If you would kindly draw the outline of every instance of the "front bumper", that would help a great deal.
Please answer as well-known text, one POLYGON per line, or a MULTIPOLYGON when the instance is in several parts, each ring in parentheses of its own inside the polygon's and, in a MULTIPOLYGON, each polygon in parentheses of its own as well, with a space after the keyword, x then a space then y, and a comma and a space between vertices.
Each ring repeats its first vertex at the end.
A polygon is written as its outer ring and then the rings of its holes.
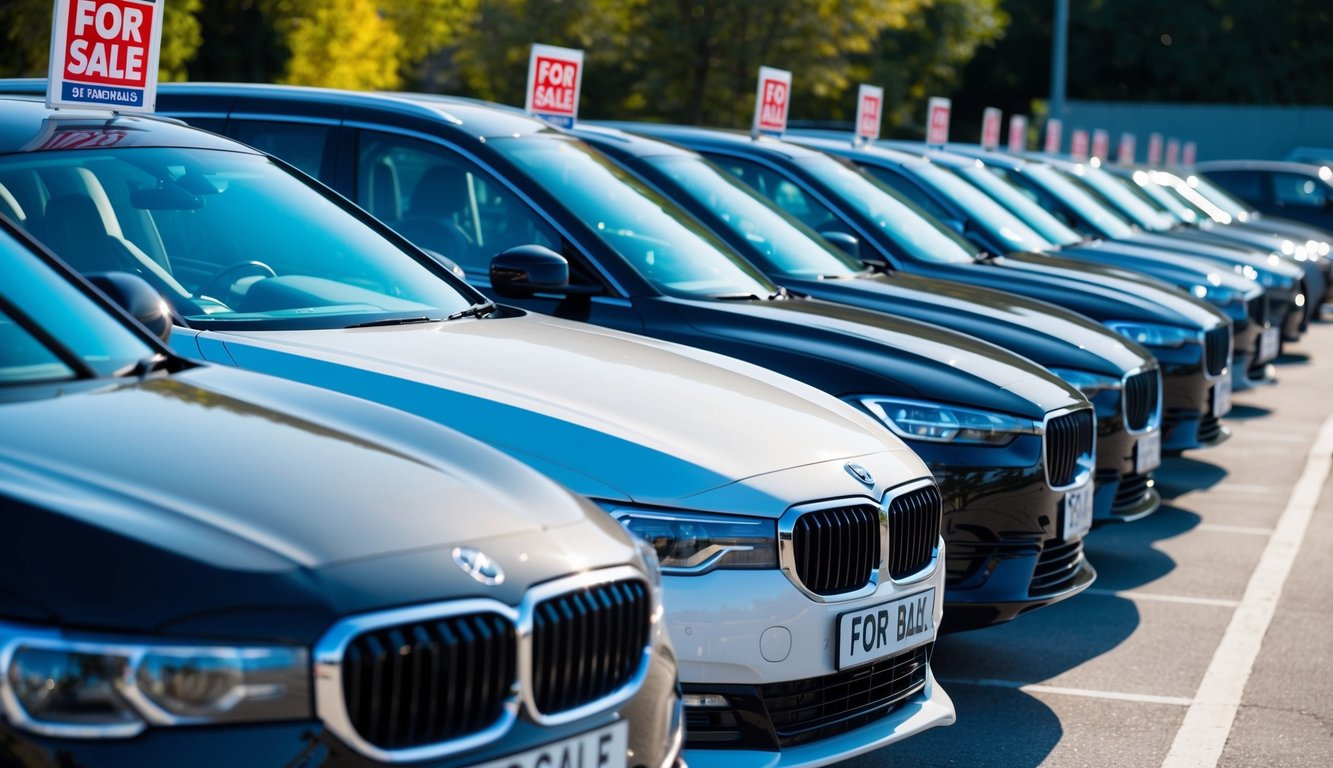
POLYGON ((856 599, 820 602, 806 596, 779 570, 717 570, 701 576, 667 576, 663 578, 666 627, 681 659, 680 678, 686 694, 715 694, 724 697, 732 717, 719 720, 716 707, 686 707, 686 762, 692 765, 763 766, 816 766, 888 744, 928 728, 953 722, 953 705, 928 672, 928 649, 936 630, 922 637, 923 642, 888 658, 839 672, 837 668, 837 625, 839 616, 934 589, 933 627, 937 628, 943 615, 944 573, 939 549, 928 566, 900 582, 883 578, 873 593, 856 599), (902 656, 925 652, 910 669, 925 676, 925 686, 896 701, 855 702, 828 692, 823 685, 831 677, 861 678, 882 664, 911 664, 902 656), (821 702, 817 717, 802 718, 788 708, 785 722, 773 697, 790 697, 795 690, 801 708, 812 698, 821 702), (824 707, 821 690, 830 697, 824 707), (834 704, 846 709, 829 712, 834 704))
MULTIPOLYGON (((233 768, 237 766, 308 766, 330 764, 354 766, 383 765, 358 753, 325 729, 318 721, 154 728, 125 740, 53 738, 20 731, 0 722, 0 764, 55 768, 76 765, 134 768, 177 765, 195 768, 233 768)), ((617 711, 606 712, 561 726, 540 726, 521 717, 503 739, 481 748, 439 759, 411 763, 426 768, 463 768, 487 763, 604 727, 622 719, 629 720, 627 765, 649 768, 671 768, 678 760, 683 717, 676 688, 677 662, 669 647, 661 643, 654 652, 648 676, 639 692, 617 711)))
POLYGON ((1212 447, 1220 444, 1230 437, 1230 433, 1212 412, 1214 390, 1223 380, 1230 381, 1230 371, 1226 370, 1217 377, 1209 377, 1204 369, 1202 347, 1197 344, 1188 344, 1176 349, 1149 348, 1159 358, 1163 379, 1163 396, 1162 449, 1164 453, 1179 453, 1185 450, 1212 447))

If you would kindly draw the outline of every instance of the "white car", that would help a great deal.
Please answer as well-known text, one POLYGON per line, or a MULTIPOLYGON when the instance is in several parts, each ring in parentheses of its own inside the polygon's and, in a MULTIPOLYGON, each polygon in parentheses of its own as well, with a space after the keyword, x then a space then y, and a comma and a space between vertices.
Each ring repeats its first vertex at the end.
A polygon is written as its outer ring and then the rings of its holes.
MULTIPOLYGON (((922 460, 870 416, 794 380, 712 353, 493 305, 435 261, 337 196, 242 145, 165 120, 48 111, 39 101, 0 101, 0 208, 84 274, 119 270, 140 275, 164 295, 177 317, 170 344, 185 355, 326 387, 424 416, 489 443, 592 499, 654 545, 664 565, 665 617, 702 742, 726 749, 687 752, 694 765, 819 765, 867 751, 955 719, 952 703, 930 673, 929 656, 941 616, 944 580, 939 494, 922 460)), ((384 487, 383 507, 367 514, 393 514, 394 488, 384 487)))

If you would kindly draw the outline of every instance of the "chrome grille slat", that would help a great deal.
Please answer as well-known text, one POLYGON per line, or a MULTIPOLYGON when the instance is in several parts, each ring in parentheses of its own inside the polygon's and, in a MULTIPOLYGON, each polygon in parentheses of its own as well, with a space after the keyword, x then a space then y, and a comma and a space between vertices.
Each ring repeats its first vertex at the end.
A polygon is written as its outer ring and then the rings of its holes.
POLYGON ((888 511, 890 561, 890 577, 897 579, 905 578, 925 567, 931 560, 938 540, 942 501, 939 491, 933 484, 897 496, 890 503, 888 511))
POLYGON ((856 590, 868 584, 880 558, 879 509, 873 505, 865 504, 807 512, 800 516, 795 523, 792 540, 798 577, 808 590, 821 595, 830 595, 856 590))
POLYGON ((637 670, 639 661, 648 642, 650 597, 646 586, 640 581, 620 581, 595 586, 553 598, 540 604, 535 612, 533 670, 553 669, 552 674, 535 677, 533 693, 537 709, 548 715, 570 710, 605 696, 629 683, 637 670), (590 635, 597 640, 597 650, 588 647, 579 639, 590 635))

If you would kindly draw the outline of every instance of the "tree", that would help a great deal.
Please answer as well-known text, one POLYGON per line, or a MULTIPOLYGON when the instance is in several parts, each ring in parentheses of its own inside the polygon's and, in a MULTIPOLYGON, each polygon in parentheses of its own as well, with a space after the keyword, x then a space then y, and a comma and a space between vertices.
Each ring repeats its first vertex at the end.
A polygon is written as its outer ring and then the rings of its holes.
POLYGON ((393 89, 399 86, 399 67, 402 62, 402 40, 392 25, 379 14, 372 0, 293 0, 277 4, 287 11, 276 26, 285 33, 290 54, 284 75, 279 79, 282 83, 352 89, 393 89))

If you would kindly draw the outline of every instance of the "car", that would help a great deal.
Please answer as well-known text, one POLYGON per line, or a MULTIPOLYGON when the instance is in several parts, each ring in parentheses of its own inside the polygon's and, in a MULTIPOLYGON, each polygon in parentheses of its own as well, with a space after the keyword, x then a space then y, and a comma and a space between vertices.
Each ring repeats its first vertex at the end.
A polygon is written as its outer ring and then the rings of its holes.
POLYGON ((976 581, 1005 564, 987 585, 957 602, 945 591, 947 630, 982 627, 1073 596, 1091 585, 1096 573, 1082 554, 1082 539, 1092 523, 1094 416, 1084 395, 1036 364, 972 337, 878 313, 795 296, 778 288, 698 222, 585 143, 515 109, 462 99, 414 94, 355 94, 316 90, 194 84, 162 89, 159 104, 184 119, 225 119, 227 132, 254 137, 278 124, 283 131, 303 130, 340 107, 357 132, 335 140, 358 148, 345 162, 331 161, 319 170, 344 193, 421 246, 449 255, 473 283, 497 298, 527 309, 696 346, 759 364, 846 400, 883 423, 926 460, 941 488, 945 531, 984 530, 983 521, 1004 518, 1012 547, 945 548, 947 572, 976 581))
MULTIPOLYGON (((165 298, 175 323, 170 342, 182 355, 317 385, 427 418, 486 442, 588 498, 657 550, 663 569, 663 624, 680 655, 690 761, 690 721, 715 716, 764 763, 816 764, 888 744, 955 719, 952 704, 928 664, 944 607, 939 488, 922 460, 871 415, 794 380, 721 355, 493 304, 440 263, 343 198, 277 159, 175 120, 47 108, 38 99, 0 99, 0 183, 21 208, 25 226, 80 272, 125 271, 140 276, 165 298), (891 681, 852 699, 842 693, 875 675, 891 681), (865 635, 881 614, 895 618, 894 633, 865 635)), ((552 551, 575 568, 598 554, 552 551)), ((378 515, 395 507, 394 487, 384 484, 378 515)), ((1048 385, 1019 378, 1017 388, 1048 385)))
POLYGON ((1231 327, 1229 317, 1162 282, 1092 265, 1040 256, 1024 259, 988 256, 900 195, 846 163, 807 147, 770 138, 752 139, 736 132, 637 123, 616 126, 690 147, 731 172, 815 230, 840 239, 846 234, 859 239, 861 257, 896 271, 998 289, 1053 303, 1097 320, 1146 347, 1160 362, 1163 380, 1163 451, 1176 452, 1219 444, 1231 435, 1220 419, 1230 408, 1231 327))
MULTIPOLYGON (((1161 504, 1150 473, 1160 462, 1160 371, 1153 356, 1144 348, 1092 320, 1051 304, 1008 293, 930 278, 872 270, 697 153, 672 145, 600 126, 577 128, 574 132, 706 224, 770 278, 790 290, 823 299, 906 317, 975 336, 1020 354, 1052 370, 1082 391, 1096 407, 1097 426, 1094 522, 1129 521, 1150 515, 1161 504)), ((963 547, 993 547, 1005 540, 1004 532, 978 518, 971 526, 953 526, 945 532, 951 559, 963 559, 963 547)), ((966 571, 960 571, 956 581, 948 584, 950 601, 960 601, 966 571)))
POLYGON ((1258 283, 1225 268, 1178 253, 1113 241, 1090 240, 1070 229, 1039 205, 968 157, 897 141, 891 149, 880 144, 868 149, 849 150, 822 142, 816 148, 840 154, 944 222, 949 222, 976 246, 995 254, 1029 259, 1033 253, 1051 253, 1062 258, 1147 274, 1184 290, 1228 315, 1232 322, 1233 342, 1232 379, 1237 390, 1249 386, 1252 369, 1262 379, 1267 363, 1278 356, 1278 331, 1266 323, 1268 300, 1258 283))
POLYGON ((1292 219, 1317 226, 1324 230, 1333 230, 1333 164, 1313 164, 1297 162, 1250 160, 1218 160, 1198 163, 1194 170, 1235 196, 1245 201, 1263 213, 1292 219))
MULTIPOLYGON (((675 685, 677 662, 662 627, 656 553, 592 504, 490 447, 431 422, 358 399, 279 379, 185 361, 0 215, 0 435, 0 501, 6 512, 0 575, 0 758, 7 764, 229 765, 334 762, 455 766, 567 761, 581 751, 598 749, 608 765, 673 765, 680 751, 684 719, 675 685)), ((168 333, 170 321, 154 291, 131 274, 110 272, 93 279, 168 333)))

